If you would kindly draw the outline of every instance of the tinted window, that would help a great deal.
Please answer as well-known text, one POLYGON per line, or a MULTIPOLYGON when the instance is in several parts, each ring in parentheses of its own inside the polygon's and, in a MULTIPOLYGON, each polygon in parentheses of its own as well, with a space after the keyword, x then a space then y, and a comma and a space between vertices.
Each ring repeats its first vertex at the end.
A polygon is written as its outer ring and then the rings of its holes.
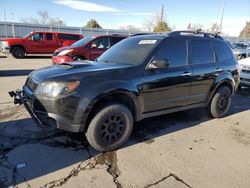
POLYGON ((166 40, 163 45, 158 51, 156 54, 155 59, 162 60, 160 59, 164 59, 168 60, 169 64, 169 66, 177 66, 184 65, 186 64, 187 50, 186 44, 186 40, 166 40))
POLYGON ((38 33, 34 34, 32 37, 31 35, 31 40, 36 41, 44 40, 43 39, 43 33, 38 33))
POLYGON ((125 38, 117 37, 113 37, 112 40, 112 45, 113 45, 124 39, 125 38))
POLYGON ((192 64, 201 64, 214 62, 214 54, 211 45, 209 41, 205 41, 193 40, 191 44, 192 48, 192 64))
POLYGON ((86 44, 92 40, 94 38, 90 37, 84 37, 84 38, 72 44, 71 46, 78 47, 82 46, 86 44))
POLYGON ((214 47, 214 48, 218 58, 218 61, 224 61, 228 60, 232 58, 232 54, 231 51, 227 45, 221 42, 215 42, 213 43, 214 47))
POLYGON ((108 37, 102 37, 95 39, 92 44, 95 44, 96 48, 99 49, 105 49, 110 48, 110 38, 108 37))
POLYGON ((79 40, 80 38, 80 36, 78 35, 62 34, 58 34, 58 38, 60 39, 67 40, 79 40))
POLYGON ((46 33, 46 40, 53 40, 53 34, 51 33, 46 33))
POLYGON ((126 64, 132 64, 137 65, 143 63, 146 59, 151 53, 154 48, 158 45, 161 40, 154 39, 150 38, 134 37, 130 37, 132 38, 125 39, 121 41, 102 54, 98 59, 98 61, 111 63, 126 64))

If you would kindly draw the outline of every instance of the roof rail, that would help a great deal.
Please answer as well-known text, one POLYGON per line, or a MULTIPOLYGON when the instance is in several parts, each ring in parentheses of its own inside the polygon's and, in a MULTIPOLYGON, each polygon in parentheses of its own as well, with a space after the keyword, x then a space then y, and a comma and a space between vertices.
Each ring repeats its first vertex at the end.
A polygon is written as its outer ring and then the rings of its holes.
POLYGON ((212 33, 208 32, 204 32, 200 29, 196 30, 183 30, 170 32, 168 35, 171 36, 180 36, 182 34, 195 34, 193 35, 203 34, 205 38, 206 37, 212 37, 221 39, 225 40, 218 34, 221 32, 212 33))

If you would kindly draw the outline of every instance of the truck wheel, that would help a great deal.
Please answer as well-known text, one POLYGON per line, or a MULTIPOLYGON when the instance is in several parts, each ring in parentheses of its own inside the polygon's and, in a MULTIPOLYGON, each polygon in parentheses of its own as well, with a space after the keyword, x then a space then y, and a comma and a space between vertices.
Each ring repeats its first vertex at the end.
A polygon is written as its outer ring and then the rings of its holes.
POLYGON ((23 58, 25 56, 25 52, 23 48, 21 47, 13 47, 13 49, 11 51, 13 57, 18 58, 23 58))
POLYGON ((228 111, 231 103, 231 99, 232 95, 230 90, 228 87, 224 86, 222 87, 220 87, 216 92, 207 108, 208 112, 210 116, 211 117, 216 118, 220 118, 224 116, 228 111))
POLYGON ((133 117, 130 110, 125 106, 121 104, 109 104, 111 105, 107 105, 99 110, 95 115, 91 121, 88 128, 86 135, 87 139, 92 147, 97 150, 100 151, 106 151, 113 150, 119 147, 126 142, 130 135, 133 127, 133 117))

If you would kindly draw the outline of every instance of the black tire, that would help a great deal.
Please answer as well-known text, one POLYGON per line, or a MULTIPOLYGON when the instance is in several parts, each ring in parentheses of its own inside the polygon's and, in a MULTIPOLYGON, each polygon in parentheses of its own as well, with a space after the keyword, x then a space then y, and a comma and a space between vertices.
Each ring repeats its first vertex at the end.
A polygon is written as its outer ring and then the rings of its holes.
POLYGON ((13 49, 11 51, 13 57, 19 59, 24 57, 25 56, 25 52, 23 48, 21 47, 13 47, 13 49))
POLYGON ((126 142, 130 135, 133 128, 133 117, 130 110, 124 105, 120 104, 109 104, 99 110, 95 115, 91 121, 87 130, 86 135, 88 141, 93 148, 99 151, 108 151, 116 149, 126 142))
POLYGON ((75 61, 79 61, 86 60, 86 58, 81 56, 75 56, 71 58, 75 61))
POLYGON ((232 95, 230 90, 228 87, 224 86, 221 86, 216 92, 211 100, 211 101, 207 108, 209 113, 210 117, 216 118, 220 118, 224 116, 228 111, 231 103, 231 99, 232 95))

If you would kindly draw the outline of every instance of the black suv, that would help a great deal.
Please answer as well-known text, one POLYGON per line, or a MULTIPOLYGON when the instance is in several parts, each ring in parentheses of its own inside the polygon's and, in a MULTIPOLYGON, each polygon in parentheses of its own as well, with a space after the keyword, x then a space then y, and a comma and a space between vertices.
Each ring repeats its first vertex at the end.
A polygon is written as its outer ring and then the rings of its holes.
POLYGON ((200 107, 206 107, 210 116, 217 118, 224 116, 228 111, 232 96, 235 92, 239 84, 239 66, 228 44, 219 35, 199 32, 183 31, 177 31, 166 34, 138 35, 126 39, 116 44, 108 50, 95 61, 88 61, 57 65, 40 69, 32 72, 28 77, 22 91, 9 92, 15 98, 14 103, 23 103, 38 125, 55 127, 67 131, 85 133, 91 146, 100 151, 112 150, 122 145, 129 137, 133 127, 133 122, 146 118, 168 113, 200 107))

